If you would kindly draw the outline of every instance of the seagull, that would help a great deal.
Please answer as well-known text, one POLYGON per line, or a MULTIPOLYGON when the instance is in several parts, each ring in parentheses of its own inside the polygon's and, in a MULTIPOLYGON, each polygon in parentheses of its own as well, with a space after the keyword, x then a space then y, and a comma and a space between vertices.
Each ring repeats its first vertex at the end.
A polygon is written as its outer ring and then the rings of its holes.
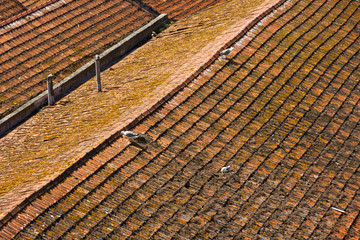
POLYGON ((148 144, 150 141, 147 136, 143 133, 137 133, 130 131, 121 131, 121 134, 125 137, 129 139, 133 144, 137 145, 141 144, 140 145, 148 144))
POLYGON ((221 168, 221 173, 228 173, 230 170, 230 166, 226 166, 221 168))
POLYGON ((230 54, 230 53, 234 48, 235 47, 231 47, 229 48, 228 48, 224 50, 221 52, 220 51, 220 56, 222 56, 230 54))
POLYGON ((139 137, 139 134, 131 131, 121 131, 121 134, 126 137, 135 137, 135 138, 139 137))

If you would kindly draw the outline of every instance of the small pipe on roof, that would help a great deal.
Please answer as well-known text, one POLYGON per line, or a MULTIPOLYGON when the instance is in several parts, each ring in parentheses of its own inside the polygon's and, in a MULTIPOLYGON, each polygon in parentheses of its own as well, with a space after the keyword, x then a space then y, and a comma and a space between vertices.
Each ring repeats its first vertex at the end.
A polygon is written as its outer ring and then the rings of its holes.
POLYGON ((101 85, 100 66, 100 57, 101 56, 97 55, 95 57, 95 69, 96 73, 97 87, 98 92, 101 92, 102 90, 101 85))
POLYGON ((49 76, 48 74, 47 81, 48 99, 48 103, 49 107, 50 105, 54 105, 55 101, 54 95, 53 84, 53 79, 56 77, 52 74, 50 74, 49 76))

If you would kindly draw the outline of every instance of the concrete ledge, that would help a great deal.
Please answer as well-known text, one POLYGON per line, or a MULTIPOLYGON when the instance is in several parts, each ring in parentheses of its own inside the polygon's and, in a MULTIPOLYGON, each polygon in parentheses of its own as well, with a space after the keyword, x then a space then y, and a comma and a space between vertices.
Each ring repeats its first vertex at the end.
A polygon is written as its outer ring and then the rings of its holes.
MULTIPOLYGON (((137 45, 148 38, 152 32, 158 29, 169 21, 166 14, 161 14, 147 24, 131 34, 117 44, 106 50, 100 55, 102 69, 130 51, 137 45)), ((22 121, 29 117, 34 112, 47 104, 47 91, 43 92, 23 105, 16 110, 0 120, 0 137, 1 137, 22 121)), ((95 65, 94 60, 92 60, 54 86, 54 95, 55 99, 59 99, 68 93, 68 92, 77 87, 95 75, 95 65)))

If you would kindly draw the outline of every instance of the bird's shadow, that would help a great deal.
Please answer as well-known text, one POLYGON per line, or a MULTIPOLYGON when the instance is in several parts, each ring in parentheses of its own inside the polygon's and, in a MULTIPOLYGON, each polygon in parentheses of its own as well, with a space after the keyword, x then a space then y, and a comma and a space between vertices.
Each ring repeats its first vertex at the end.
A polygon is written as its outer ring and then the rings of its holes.
POLYGON ((139 148, 143 150, 146 150, 151 142, 152 142, 152 140, 148 135, 142 134, 140 136, 134 137, 128 137, 128 138, 130 141, 131 145, 132 145, 139 148))
POLYGON ((146 150, 147 147, 139 144, 137 142, 131 141, 130 140, 130 144, 134 146, 143 150, 146 150))
POLYGON ((233 174, 234 173, 236 172, 234 170, 230 170, 227 172, 217 172, 213 174, 217 177, 221 177, 219 178, 224 177, 225 177, 225 178, 233 174))
POLYGON ((106 89, 111 90, 115 90, 123 88, 119 86, 112 86, 114 87, 109 87, 106 89))

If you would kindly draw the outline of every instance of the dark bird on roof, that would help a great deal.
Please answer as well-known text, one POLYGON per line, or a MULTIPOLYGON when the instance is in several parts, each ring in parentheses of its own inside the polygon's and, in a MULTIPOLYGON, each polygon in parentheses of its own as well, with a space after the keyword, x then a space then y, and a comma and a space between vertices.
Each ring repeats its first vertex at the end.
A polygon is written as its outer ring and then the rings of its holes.
POLYGON ((228 173, 230 170, 230 166, 226 166, 221 168, 221 173, 228 173))
POLYGON ((235 47, 232 47, 228 48, 224 50, 221 52, 220 51, 220 56, 225 56, 229 54, 230 54, 230 53, 234 48, 235 47))

